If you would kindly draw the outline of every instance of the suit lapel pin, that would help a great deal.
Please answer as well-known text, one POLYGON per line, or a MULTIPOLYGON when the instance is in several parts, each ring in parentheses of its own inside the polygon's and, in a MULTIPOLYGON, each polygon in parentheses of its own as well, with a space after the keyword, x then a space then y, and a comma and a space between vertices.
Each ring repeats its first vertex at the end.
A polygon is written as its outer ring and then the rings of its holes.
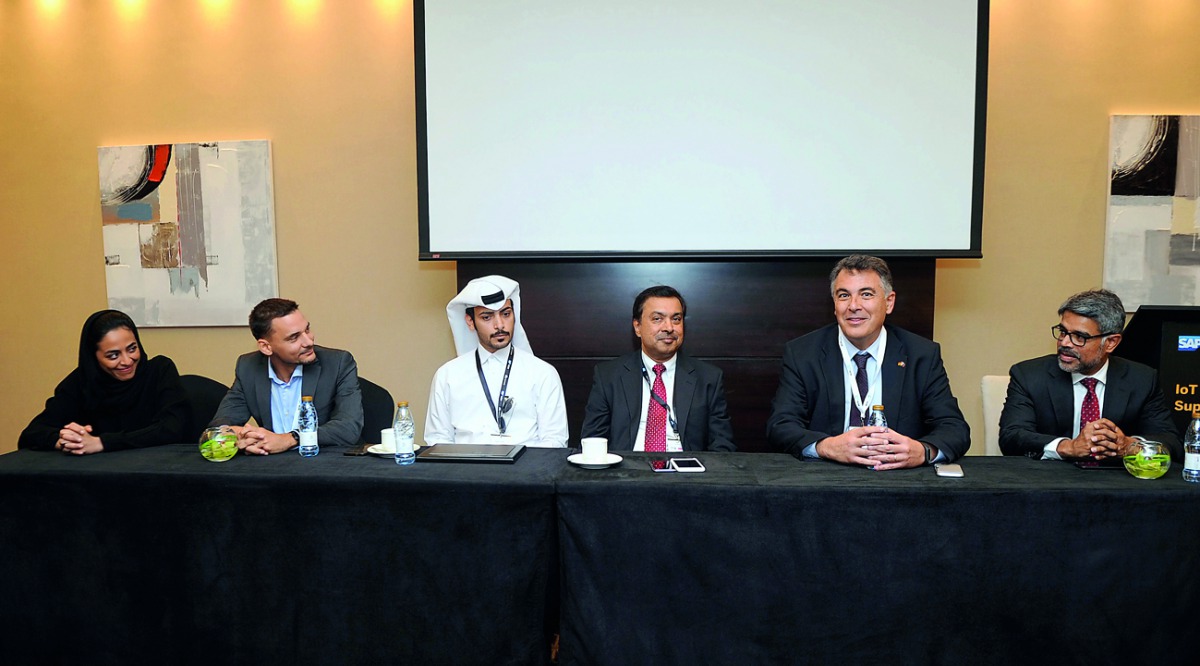
POLYGON ((899 367, 904 368, 905 366, 905 362, 903 361, 899 361, 897 364, 899 367))

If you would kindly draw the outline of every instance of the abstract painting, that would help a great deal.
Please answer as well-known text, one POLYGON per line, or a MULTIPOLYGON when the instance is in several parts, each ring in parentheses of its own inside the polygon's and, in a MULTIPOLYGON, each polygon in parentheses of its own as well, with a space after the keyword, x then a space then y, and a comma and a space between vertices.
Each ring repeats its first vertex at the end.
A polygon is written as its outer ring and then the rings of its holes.
POLYGON ((1104 267, 1104 286, 1118 294, 1130 313, 1142 305, 1196 305, 1200 275, 1200 220, 1197 216, 1200 197, 1200 116, 1138 115, 1114 115, 1111 120, 1110 143, 1110 181, 1104 267))
POLYGON ((246 325, 250 308, 263 299, 278 295, 270 145, 268 141, 220 142, 101 147, 98 154, 105 269, 109 307, 127 312, 139 326, 161 327, 246 325))

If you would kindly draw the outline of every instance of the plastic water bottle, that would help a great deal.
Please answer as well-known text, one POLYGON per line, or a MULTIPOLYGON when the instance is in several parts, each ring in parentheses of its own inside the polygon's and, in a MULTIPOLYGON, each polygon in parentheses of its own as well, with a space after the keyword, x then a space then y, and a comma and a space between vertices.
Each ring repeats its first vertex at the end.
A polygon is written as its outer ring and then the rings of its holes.
MULTIPOLYGON (((883 405, 874 405, 870 413, 867 418, 866 426, 875 426, 883 428, 888 428, 887 420, 884 413, 884 409, 883 405)), ((874 470, 875 466, 868 469, 874 470)))
POLYGON ((888 426, 887 420, 884 413, 884 409, 883 405, 874 405, 868 419, 867 425, 881 427, 886 429, 888 426))
POLYGON ((415 440, 415 426, 412 415, 407 402, 397 402, 397 409, 393 424, 395 435, 396 445, 395 462, 399 465, 409 465, 415 462, 414 444, 415 440))
POLYGON ((317 412, 310 396, 303 396, 300 406, 298 418, 299 432, 299 454, 304 457, 312 457, 318 455, 319 449, 317 438, 318 421, 317 412))
POLYGON ((1184 480, 1193 483, 1200 483, 1200 409, 1192 413, 1193 418, 1186 430, 1184 440, 1185 459, 1182 474, 1184 480))

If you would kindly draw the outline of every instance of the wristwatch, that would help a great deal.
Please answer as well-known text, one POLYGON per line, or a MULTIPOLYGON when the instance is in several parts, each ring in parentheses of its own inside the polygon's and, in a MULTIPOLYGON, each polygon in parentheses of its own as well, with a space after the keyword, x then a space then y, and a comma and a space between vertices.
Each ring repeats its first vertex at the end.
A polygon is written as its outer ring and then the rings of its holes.
MULTIPOLYGON (((296 445, 300 444, 300 439, 298 431, 293 430, 289 433, 292 437, 293 438, 296 445)), ((927 456, 928 458, 928 453, 927 456)))
POLYGON ((937 457, 938 451, 935 447, 926 443, 921 442, 925 450, 925 465, 931 464, 936 457, 937 457))

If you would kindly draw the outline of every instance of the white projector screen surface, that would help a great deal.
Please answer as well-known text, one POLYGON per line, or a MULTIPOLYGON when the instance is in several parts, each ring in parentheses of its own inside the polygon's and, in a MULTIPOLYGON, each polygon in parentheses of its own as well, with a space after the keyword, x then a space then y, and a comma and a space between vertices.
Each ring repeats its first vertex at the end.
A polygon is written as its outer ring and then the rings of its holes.
POLYGON ((987 0, 744 0, 415 0, 421 258, 538 256, 821 255, 859 251, 937 256, 980 256, 987 0))

